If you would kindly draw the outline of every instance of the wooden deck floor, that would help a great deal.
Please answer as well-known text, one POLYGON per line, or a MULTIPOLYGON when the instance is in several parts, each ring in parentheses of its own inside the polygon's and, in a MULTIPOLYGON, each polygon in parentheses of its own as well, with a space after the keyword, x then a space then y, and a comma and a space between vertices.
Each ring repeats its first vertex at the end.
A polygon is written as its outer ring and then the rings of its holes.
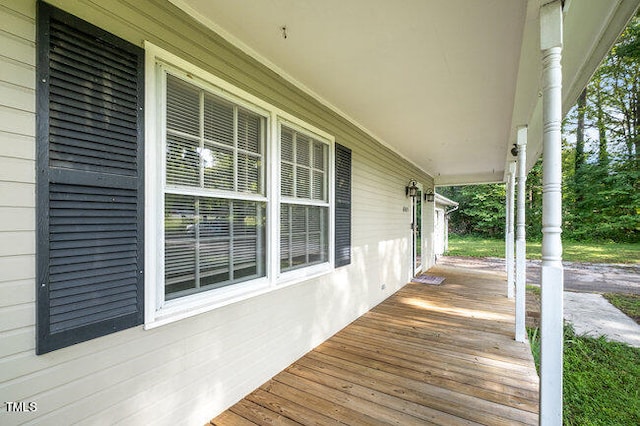
POLYGON ((342 330, 229 409, 210 422, 215 425, 283 424, 414 425, 437 424, 443 425, 482 424, 493 425, 538 424, 538 378, 528 344, 516 343, 513 339, 513 302, 504 297, 505 285, 503 275, 448 267, 434 267, 429 273, 447 277, 441 286, 411 283, 342 330))

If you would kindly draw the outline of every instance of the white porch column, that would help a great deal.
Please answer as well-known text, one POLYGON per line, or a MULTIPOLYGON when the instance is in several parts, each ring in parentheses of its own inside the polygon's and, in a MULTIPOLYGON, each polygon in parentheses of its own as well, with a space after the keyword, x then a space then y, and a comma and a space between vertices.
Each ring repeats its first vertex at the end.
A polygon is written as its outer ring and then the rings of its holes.
POLYGON ((542 55, 543 126, 543 201, 542 228, 541 315, 541 363, 540 398, 540 425, 562 425, 563 323, 563 278, 561 228, 562 218, 561 201, 561 111, 562 107, 561 92, 562 81, 561 60, 563 38, 562 31, 562 6, 560 0, 554 0, 543 5, 540 10, 540 40, 542 55))
POLYGON ((506 189, 506 239, 505 244, 506 254, 505 254, 507 278, 507 295, 509 299, 514 297, 514 242, 514 226, 515 174, 515 162, 513 162, 509 164, 509 171, 506 189))
POLYGON ((527 127, 519 127, 517 134, 518 157, 517 166, 517 216, 516 239, 516 272, 515 295, 515 340, 519 342, 524 342, 526 338, 525 320, 526 316, 526 306, 525 302, 526 288, 526 249, 525 226, 526 156, 527 134, 527 127))

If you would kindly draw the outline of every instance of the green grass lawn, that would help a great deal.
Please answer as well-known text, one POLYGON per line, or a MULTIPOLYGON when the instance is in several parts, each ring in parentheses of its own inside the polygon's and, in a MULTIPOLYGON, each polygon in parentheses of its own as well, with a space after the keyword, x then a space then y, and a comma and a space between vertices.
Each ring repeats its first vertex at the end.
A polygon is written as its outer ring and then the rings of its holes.
MULTIPOLYGON (((564 343, 563 404, 563 425, 640 425, 640 350, 620 343, 607 341, 603 338, 595 339, 576 335, 571 327, 565 327, 564 343)), ((529 329, 529 336, 537 368, 539 368, 539 329, 529 329)))
MULTIPOLYGON (((640 264, 640 243, 619 243, 605 242, 604 243, 563 241, 563 259, 569 261, 601 263, 617 263, 640 264)), ((505 243, 503 239, 491 239, 450 234, 449 239, 449 249, 446 255, 457 256, 486 257, 505 257, 505 243)), ((527 241, 527 259, 541 259, 541 242, 527 241)))
POLYGON ((640 325, 640 295, 632 294, 623 294, 607 293, 602 295, 612 304, 628 316, 633 319, 640 325))

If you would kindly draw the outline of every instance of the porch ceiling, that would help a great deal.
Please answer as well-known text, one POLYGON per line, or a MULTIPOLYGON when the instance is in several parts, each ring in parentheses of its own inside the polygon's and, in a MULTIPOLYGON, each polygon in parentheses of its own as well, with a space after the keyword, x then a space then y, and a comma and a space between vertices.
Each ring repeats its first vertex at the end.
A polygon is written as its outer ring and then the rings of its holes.
MULTIPOLYGON (((433 176, 438 185, 503 181, 506 163, 512 159, 509 152, 518 125, 529 124, 529 167, 541 153, 540 124, 539 6, 545 0, 404 0, 400 3, 389 0, 268 0, 169 0, 286 78, 340 112, 369 133, 433 176), (283 38, 283 25, 288 36, 283 38)), ((582 0, 565 2, 564 105, 569 108, 638 5, 639 0, 582 0)))

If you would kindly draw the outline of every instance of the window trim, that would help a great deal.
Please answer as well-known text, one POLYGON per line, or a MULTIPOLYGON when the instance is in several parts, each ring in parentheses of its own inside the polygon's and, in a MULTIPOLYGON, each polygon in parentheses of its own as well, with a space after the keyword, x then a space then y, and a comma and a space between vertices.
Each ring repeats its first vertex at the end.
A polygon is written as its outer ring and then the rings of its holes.
MULTIPOLYGON (((334 270, 335 236, 334 198, 335 166, 335 138, 331 135, 179 57, 145 40, 145 102, 147 106, 145 117, 145 151, 145 194, 145 270, 145 329, 150 329, 244 300, 329 273, 334 270), (163 210, 165 165, 164 160, 165 133, 160 129, 165 129, 164 114, 157 115, 157 111, 166 110, 162 84, 166 85, 165 78, 158 74, 165 72, 156 64, 161 64, 175 74, 191 77, 190 82, 218 96, 265 117, 266 121, 265 130, 265 195, 253 194, 255 199, 266 202, 266 276, 165 301, 164 292, 164 256, 157 256, 158 251, 163 250, 163 210), (282 201, 280 193, 280 130, 282 124, 295 130, 308 135, 328 145, 327 205, 329 209, 328 243, 329 247, 327 262, 280 273, 280 205, 282 201)), ((233 194, 225 193, 225 198, 233 198, 233 194)))

